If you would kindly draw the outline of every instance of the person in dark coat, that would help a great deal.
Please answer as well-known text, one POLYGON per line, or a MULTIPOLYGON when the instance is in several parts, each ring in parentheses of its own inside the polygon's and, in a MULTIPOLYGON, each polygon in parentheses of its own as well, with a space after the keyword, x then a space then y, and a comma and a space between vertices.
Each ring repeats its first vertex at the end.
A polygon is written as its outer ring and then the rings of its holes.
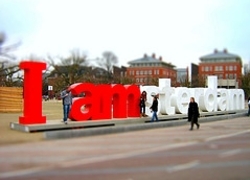
POLYGON ((158 104, 157 95, 154 95, 154 97, 152 105, 150 108, 152 110, 153 114, 151 120, 151 122, 153 122, 155 118, 157 122, 158 120, 158 115, 157 117, 158 108, 158 104))
POLYGON ((141 93, 140 100, 140 113, 141 117, 144 116, 142 117, 148 116, 145 114, 146 102, 147 98, 147 94, 146 91, 144 91, 141 93))
POLYGON ((250 116, 250 97, 248 97, 248 102, 247 100, 248 104, 248 116, 250 116))
POLYGON ((191 96, 189 105, 188 110, 188 121, 192 123, 191 124, 190 130, 193 130, 193 125, 196 124, 198 130, 200 126, 199 122, 198 124, 198 119, 200 115, 199 110, 198 104, 195 102, 195 98, 193 96, 192 98, 191 96))

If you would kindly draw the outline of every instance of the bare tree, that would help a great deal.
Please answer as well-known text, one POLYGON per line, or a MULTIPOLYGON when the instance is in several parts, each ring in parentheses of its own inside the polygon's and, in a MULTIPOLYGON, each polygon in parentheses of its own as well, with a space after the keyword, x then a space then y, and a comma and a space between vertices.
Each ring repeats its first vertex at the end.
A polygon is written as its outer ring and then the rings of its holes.
POLYGON ((17 65, 12 65, 14 66, 6 67, 4 70, 5 74, 5 78, 0 82, 1 84, 1 86, 12 87, 17 87, 22 86, 23 78, 22 76, 18 75, 14 77, 14 74, 20 71, 19 66, 17 65))
POLYGON ((19 79, 20 81, 19 76, 15 77, 14 76, 14 74, 21 70, 19 69, 17 64, 12 62, 15 58, 15 56, 11 55, 10 52, 15 49, 20 45, 20 42, 10 45, 5 45, 7 37, 6 37, 5 33, 1 32, 0 33, 0 65, 1 63, 0 70, 0 86, 20 86, 19 79), (14 77, 16 79, 13 79, 14 77))
POLYGON ((98 58, 97 61, 97 62, 99 66, 104 68, 107 72, 107 77, 108 81, 111 81, 113 78, 113 66, 118 64, 118 60, 117 56, 112 52, 110 51, 106 51, 104 52, 103 52, 102 56, 103 56, 102 58, 98 58))
POLYGON ((0 32, 0 59, 1 57, 7 59, 7 60, 11 60, 15 59, 15 56, 11 55, 10 54, 11 51, 16 49, 19 45, 20 47, 20 42, 15 43, 10 45, 3 45, 6 43, 7 37, 5 33, 4 32, 0 32))
POLYGON ((61 61, 57 64, 55 61, 55 59, 50 56, 48 56, 48 62, 53 69, 51 73, 51 76, 53 76, 54 80, 55 91, 59 91, 65 87, 65 86, 82 81, 83 78, 89 74, 91 74, 90 70, 91 69, 85 65, 87 65, 87 61, 86 59, 87 57, 85 53, 83 53, 76 49, 75 49, 71 51, 69 56, 65 58, 63 57, 59 57, 58 60, 61 61))
POLYGON ((186 78, 180 78, 179 81, 181 87, 190 87, 190 83, 191 84, 189 80, 186 78))
POLYGON ((134 78, 128 77, 123 77, 121 78, 119 79, 121 80, 117 80, 117 83, 123 84, 127 85, 125 84, 131 84, 135 83, 133 79, 134 78))

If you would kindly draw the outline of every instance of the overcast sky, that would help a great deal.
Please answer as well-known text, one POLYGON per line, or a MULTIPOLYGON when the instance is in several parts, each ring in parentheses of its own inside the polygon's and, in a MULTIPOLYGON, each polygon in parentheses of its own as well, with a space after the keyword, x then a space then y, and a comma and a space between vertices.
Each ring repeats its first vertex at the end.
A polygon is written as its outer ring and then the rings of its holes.
POLYGON ((0 30, 6 33, 8 37, 7 45, 20 41, 22 42, 21 46, 13 53, 21 57, 35 54, 40 56, 49 54, 53 56, 56 55, 67 55, 71 49, 79 49, 87 54, 88 58, 92 59, 101 56, 103 51, 111 51, 118 57, 119 65, 127 65, 127 62, 142 57, 145 53, 149 55, 156 54, 156 57, 162 56, 164 62, 170 62, 179 68, 183 68, 187 66, 192 62, 198 64, 201 56, 213 53, 214 49, 222 50, 225 48, 231 53, 236 54, 242 57, 243 63, 248 63, 250 59, 250 0, 0 0, 0 30))

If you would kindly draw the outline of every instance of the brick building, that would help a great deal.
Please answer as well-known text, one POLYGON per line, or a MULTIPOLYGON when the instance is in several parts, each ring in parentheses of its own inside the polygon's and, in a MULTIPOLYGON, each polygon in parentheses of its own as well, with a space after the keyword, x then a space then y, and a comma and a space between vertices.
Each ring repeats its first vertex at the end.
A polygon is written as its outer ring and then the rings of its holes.
POLYGON ((161 78, 170 78, 171 80, 172 86, 175 86, 176 84, 177 73, 175 69, 174 70, 175 66, 170 63, 164 62, 162 59, 162 57, 156 58, 155 54, 152 54, 152 56, 149 56, 145 54, 143 57, 138 59, 134 60, 128 62, 129 66, 127 69, 127 76, 133 79, 133 82, 138 85, 158 85, 158 79, 161 78))
POLYGON ((215 48, 214 53, 210 54, 200 57, 199 70, 199 76, 205 78, 209 75, 216 75, 218 78, 218 87, 227 88, 237 88, 241 87, 242 66, 242 61, 240 56, 233 54, 229 53, 225 48, 223 51, 219 51, 215 48))

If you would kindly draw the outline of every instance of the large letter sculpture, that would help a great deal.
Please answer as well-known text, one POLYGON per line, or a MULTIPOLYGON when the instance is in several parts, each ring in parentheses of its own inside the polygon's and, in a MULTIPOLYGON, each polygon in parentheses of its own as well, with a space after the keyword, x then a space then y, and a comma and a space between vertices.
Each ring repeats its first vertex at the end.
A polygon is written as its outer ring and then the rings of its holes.
MULTIPOLYGON (((134 85, 128 85, 124 86, 120 84, 110 85, 111 84, 96 85, 89 83, 78 83, 70 86, 71 91, 74 97, 70 113, 70 119, 78 121, 97 120, 116 118, 139 117, 140 113, 139 101, 141 92, 138 86, 134 85), (84 96, 79 96, 80 93, 84 96)), ((159 94, 159 113, 171 115, 177 113, 185 114, 187 110, 189 101, 189 96, 194 96, 199 105, 200 109, 207 112, 229 110, 244 109, 244 91, 241 89, 217 89, 217 76, 208 77, 208 88, 172 88, 170 85, 170 79, 159 79, 159 87, 153 86, 145 86, 141 88, 142 92, 144 89, 148 94, 147 104, 152 102, 151 93, 159 94)), ((19 124, 33 124, 46 123, 46 116, 42 116, 42 71, 46 69, 46 63, 30 61, 24 61, 19 64, 21 69, 24 69, 24 92, 23 96, 24 100, 24 107, 23 116, 19 118, 19 124)), ((151 104, 146 107, 147 114, 152 114, 148 111, 151 104)))
POLYGON ((24 80, 23 91, 24 89, 23 95, 24 103, 23 112, 23 116, 19 118, 19 123, 22 124, 33 124, 46 123, 46 116, 42 116, 42 70, 46 70, 46 63, 40 62, 26 61, 24 61, 19 64, 20 69, 24 69, 24 80))
POLYGON ((92 120, 111 119, 113 114, 113 118, 139 117, 140 115, 139 107, 140 89, 136 85, 132 85, 124 86, 120 84, 112 85, 96 85, 89 83, 78 83, 80 84, 75 84, 70 87, 73 96, 77 96, 82 93, 85 96, 81 97, 74 97, 70 115, 70 119, 78 121, 92 120))

